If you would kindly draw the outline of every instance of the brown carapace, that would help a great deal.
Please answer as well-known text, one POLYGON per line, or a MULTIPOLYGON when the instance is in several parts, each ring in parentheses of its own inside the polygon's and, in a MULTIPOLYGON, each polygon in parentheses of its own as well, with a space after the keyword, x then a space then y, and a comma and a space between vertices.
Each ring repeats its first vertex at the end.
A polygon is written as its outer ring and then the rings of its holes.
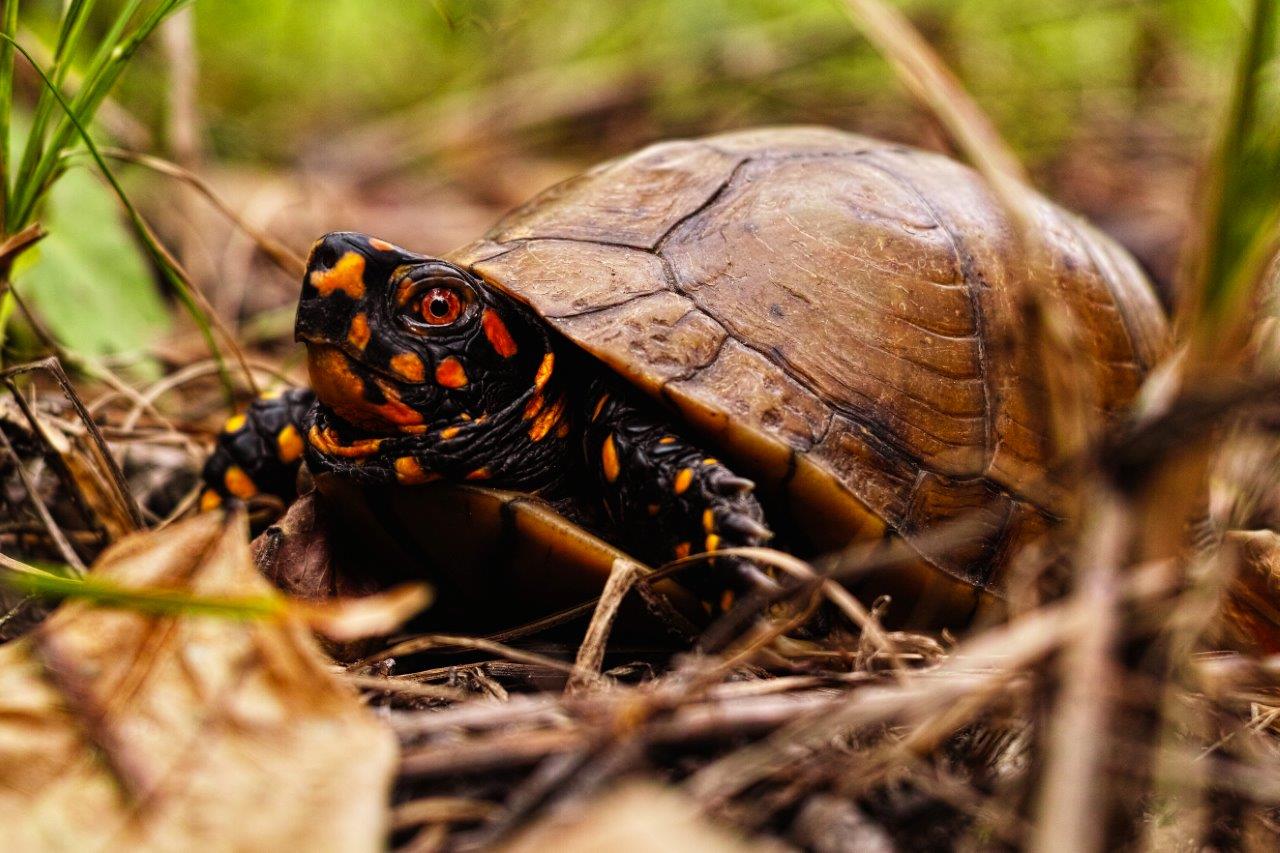
MULTIPOLYGON (((1064 308, 1078 328, 1085 393, 1107 417, 1122 411, 1167 345, 1167 322, 1147 281, 1126 252, 1082 220, 1041 199, 1033 203, 1045 264, 1026 275, 1011 221, 977 173, 942 156, 822 128, 778 128, 659 144, 594 169, 534 197, 479 240, 444 257, 410 297, 425 325, 458 312, 477 311, 470 346, 484 346, 483 356, 397 346, 383 319, 367 312, 374 253, 336 256, 312 270, 308 294, 345 306, 341 320, 312 351, 312 383, 333 420, 311 420, 310 457, 342 458, 331 450, 376 440, 403 484, 436 478, 461 483, 480 469, 469 454, 456 470, 404 449, 420 433, 455 428, 453 441, 500 435, 502 412, 476 403, 492 392, 486 372, 496 364, 519 365, 497 399, 519 402, 520 436, 580 443, 584 469, 557 484, 564 494, 587 490, 571 478, 589 476, 607 504, 628 487, 626 519, 664 518, 710 467, 751 479, 777 542, 806 556, 861 540, 899 537, 914 556, 869 580, 869 591, 891 593, 899 609, 921 621, 961 623, 998 600, 1003 570, 1019 547, 1039 535, 1068 509, 1048 469, 1048 432, 1037 346, 1021 331, 1021 286, 1035 287, 1064 308), (634 488, 634 441, 662 464, 663 492, 634 488), (448 294, 422 295, 449 275, 499 299, 455 305, 448 294), (968 518, 962 539, 927 535, 945 521, 968 518), (432 400, 412 395, 429 385, 432 400), (354 318, 364 308, 367 331, 354 318)), ((666 557, 724 546, 715 515, 704 525, 706 506, 690 500, 681 539, 661 543, 666 557)), ((482 465, 495 485, 525 489, 505 475, 501 451, 482 465)), ((385 270, 389 297, 380 304, 397 305, 395 269, 385 270)), ((360 458, 338 466, 358 476, 360 458)))

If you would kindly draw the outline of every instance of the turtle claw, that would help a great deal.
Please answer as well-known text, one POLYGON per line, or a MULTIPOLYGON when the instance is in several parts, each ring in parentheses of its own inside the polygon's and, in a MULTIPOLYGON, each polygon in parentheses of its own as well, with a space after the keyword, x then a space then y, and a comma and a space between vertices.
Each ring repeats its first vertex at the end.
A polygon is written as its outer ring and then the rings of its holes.
POLYGON ((765 525, 750 516, 736 512, 729 515, 722 520, 720 526, 723 531, 749 544, 757 544, 771 539, 774 535, 765 525))
POLYGON ((721 468, 711 477, 710 484, 717 492, 726 495, 742 494, 754 490, 755 484, 752 480, 732 474, 721 468))

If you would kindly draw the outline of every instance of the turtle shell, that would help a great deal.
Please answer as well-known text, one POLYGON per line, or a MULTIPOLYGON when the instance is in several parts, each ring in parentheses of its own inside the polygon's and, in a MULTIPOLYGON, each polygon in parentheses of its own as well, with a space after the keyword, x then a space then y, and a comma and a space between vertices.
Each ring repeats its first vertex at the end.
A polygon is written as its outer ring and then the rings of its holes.
MULTIPOLYGON (((448 257, 531 306, 566 338, 666 405, 745 474, 755 478, 773 524, 817 551, 896 533, 915 550, 911 561, 877 580, 878 589, 915 603, 920 620, 936 621, 920 607, 964 620, 989 602, 1010 555, 1064 512, 1064 494, 1046 475, 1047 429, 1035 344, 1017 333, 1019 254, 1011 221, 978 173, 945 157, 830 129, 798 127, 757 130, 657 144, 557 185, 507 216, 483 238, 448 257), (962 543, 925 535, 932 527, 965 514, 972 522, 962 543)), ((1033 205, 1048 264, 1032 272, 1032 285, 1047 291, 1076 318, 1091 399, 1108 415, 1124 408, 1167 345, 1167 322, 1148 281, 1125 251, 1079 218, 1039 198, 1033 205)))

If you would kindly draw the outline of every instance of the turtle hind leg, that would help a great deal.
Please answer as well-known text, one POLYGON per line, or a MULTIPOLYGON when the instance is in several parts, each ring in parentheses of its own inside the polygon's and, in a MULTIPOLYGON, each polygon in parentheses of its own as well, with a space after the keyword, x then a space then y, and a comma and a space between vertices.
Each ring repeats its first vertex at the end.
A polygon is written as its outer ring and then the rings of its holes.
MULTIPOLYGON (((599 489, 604 509, 619 532, 621 543, 642 559, 658 565, 692 554, 760 544, 772 537, 750 480, 741 477, 697 444, 685 438, 662 411, 627 387, 599 381, 587 393, 583 449, 587 467, 599 489)), ((735 592, 754 586, 764 577, 752 563, 738 559, 720 558, 710 569, 694 566, 679 576, 680 582, 696 592, 715 608, 727 609, 735 592)))
POLYGON ((206 487, 201 498, 201 509, 209 510, 231 500, 248 501, 262 497, 278 499, 283 506, 296 498, 296 483, 305 448, 305 435, 302 420, 315 401, 314 395, 309 389, 291 388, 278 393, 265 395, 253 401, 245 412, 229 418, 217 438, 215 446, 204 466, 202 476, 206 487))

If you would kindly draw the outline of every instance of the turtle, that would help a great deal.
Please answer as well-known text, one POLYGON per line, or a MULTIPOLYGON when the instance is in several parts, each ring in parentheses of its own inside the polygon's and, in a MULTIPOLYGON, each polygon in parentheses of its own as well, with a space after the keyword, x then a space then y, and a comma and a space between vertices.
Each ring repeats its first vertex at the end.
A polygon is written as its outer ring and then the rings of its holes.
MULTIPOLYGON (((905 543, 909 557, 867 582, 909 615, 960 626, 999 605, 1002 576, 1014 554, 1066 514, 1064 490, 1048 472, 1046 412, 1035 343, 1019 332, 1023 262, 1013 221, 977 172, 943 155, 823 127, 789 126, 659 142, 558 184, 509 213, 480 239, 437 258, 353 231, 329 233, 310 250, 298 305, 295 337, 306 346, 311 386, 257 402, 227 424, 206 467, 205 507, 270 490, 286 494, 304 457, 321 493, 348 493, 341 517, 399 515, 390 538, 457 559, 461 541, 486 552, 472 579, 480 595, 493 592, 492 563, 518 527, 534 570, 517 569, 528 588, 550 584, 536 572, 568 559, 593 565, 595 587, 618 552, 653 567, 692 554, 767 543, 805 557, 863 541, 905 543), (939 524, 969 518, 963 543, 929 535, 939 524), (389 494, 417 496, 410 514, 384 503, 389 494)), ((1118 418, 1168 346, 1168 323, 1151 283, 1125 249, 1077 216, 1036 195, 1033 226, 1045 249, 1027 279, 1065 308, 1076 323, 1088 394, 1106 418, 1118 418)), ((762 582, 749 561, 724 557, 680 582, 704 601, 727 607, 743 584, 762 582)))

